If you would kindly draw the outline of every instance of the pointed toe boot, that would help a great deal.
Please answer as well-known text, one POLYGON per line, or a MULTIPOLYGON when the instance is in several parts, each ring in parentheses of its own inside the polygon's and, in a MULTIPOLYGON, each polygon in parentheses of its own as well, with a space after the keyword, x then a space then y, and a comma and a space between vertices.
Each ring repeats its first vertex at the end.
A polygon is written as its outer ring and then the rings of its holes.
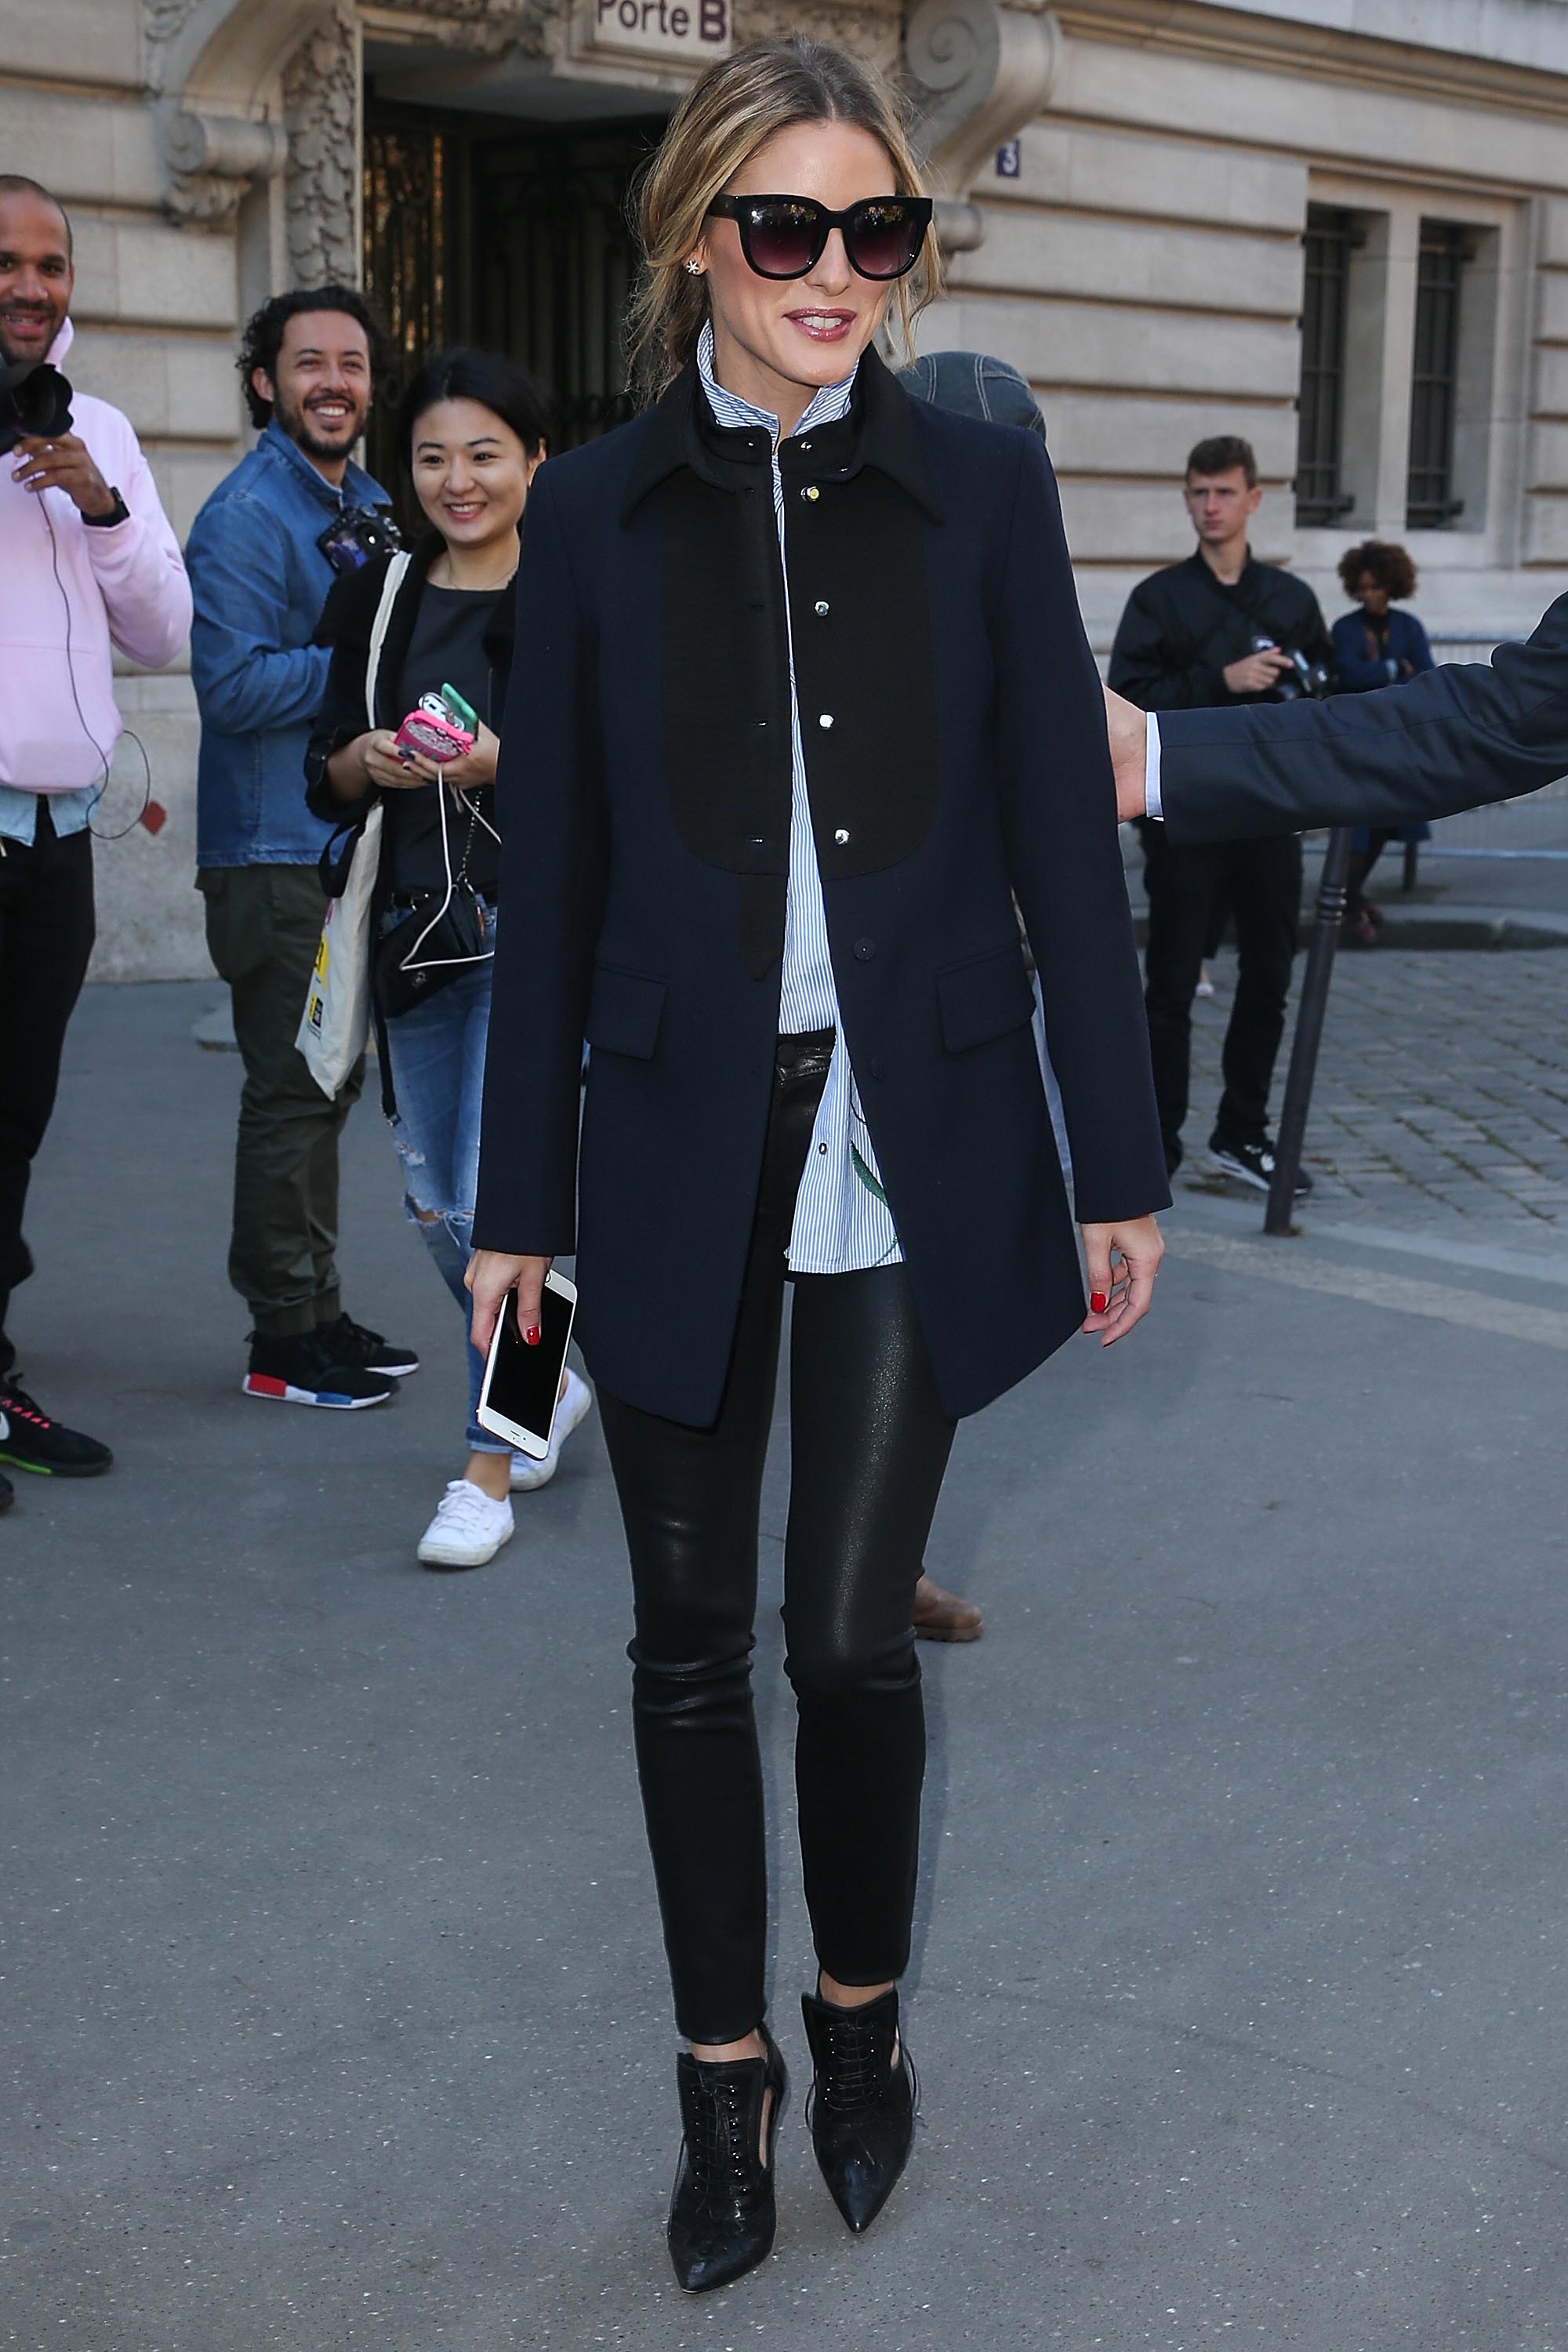
POLYGON ((725 2285, 765 2260, 776 2231, 773 2154, 788 2086, 784 2062, 765 2028, 762 2029, 765 2057, 722 2063, 702 2063, 685 2052, 678 2058, 678 2087, 685 2132, 668 2224, 668 2244, 677 2281, 689 2293, 704 2293, 725 2285))
POLYGON ((807 2114, 818 2166, 850 2231, 861 2234, 878 2215, 906 2165, 912 2142, 918 2093, 916 2079, 899 2032, 899 2001, 896 1989, 860 2009, 844 2009, 806 1994, 801 2003, 816 2070, 807 2114))

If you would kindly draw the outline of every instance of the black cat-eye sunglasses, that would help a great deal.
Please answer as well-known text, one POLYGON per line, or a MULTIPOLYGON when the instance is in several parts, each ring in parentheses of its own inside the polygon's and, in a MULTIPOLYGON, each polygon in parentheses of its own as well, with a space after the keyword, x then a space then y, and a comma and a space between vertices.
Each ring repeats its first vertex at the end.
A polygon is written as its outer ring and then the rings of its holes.
POLYGON ((769 279, 784 280, 804 278, 819 262, 834 227, 841 231, 848 262, 857 274, 872 280, 890 280, 905 275, 916 263, 933 213, 931 198, 905 195, 864 200, 836 213, 815 200, 794 195, 750 194, 715 196, 709 214, 736 222, 743 256, 752 271, 769 279))

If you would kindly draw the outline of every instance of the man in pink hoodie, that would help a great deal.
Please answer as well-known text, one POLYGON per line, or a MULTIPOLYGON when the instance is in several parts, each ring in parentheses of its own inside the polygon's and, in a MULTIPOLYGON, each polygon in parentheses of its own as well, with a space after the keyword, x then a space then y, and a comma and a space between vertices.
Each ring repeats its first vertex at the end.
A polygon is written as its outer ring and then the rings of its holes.
MULTIPOLYGON (((111 647, 149 667, 169 663, 188 636, 192 601, 181 556, 130 421, 104 401, 70 392, 68 422, 46 415, 45 430, 22 431, 7 402, 22 401, 26 422, 35 422, 49 379, 30 374, 41 362, 60 369, 72 340, 68 311, 74 281, 70 228, 59 204, 32 180, 0 173, 0 1465, 55 1476, 92 1475, 110 1465, 109 1447, 53 1420, 19 1385, 6 1321, 11 1292, 33 1268, 21 1232, 30 1170, 53 1108, 64 1034, 87 968, 94 929, 89 822, 121 724, 112 692, 111 647)), ((11 1502, 11 1486, 0 1474, 0 1509, 11 1502)))

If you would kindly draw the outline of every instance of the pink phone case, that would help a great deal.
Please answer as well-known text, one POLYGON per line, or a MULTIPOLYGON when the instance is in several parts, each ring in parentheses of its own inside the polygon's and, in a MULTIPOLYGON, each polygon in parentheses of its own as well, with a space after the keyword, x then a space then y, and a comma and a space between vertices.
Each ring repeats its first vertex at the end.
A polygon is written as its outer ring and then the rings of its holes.
POLYGON ((445 716, 439 717, 422 706, 406 715, 396 734, 395 748, 398 754, 414 753, 443 764, 472 751, 475 738, 445 716))

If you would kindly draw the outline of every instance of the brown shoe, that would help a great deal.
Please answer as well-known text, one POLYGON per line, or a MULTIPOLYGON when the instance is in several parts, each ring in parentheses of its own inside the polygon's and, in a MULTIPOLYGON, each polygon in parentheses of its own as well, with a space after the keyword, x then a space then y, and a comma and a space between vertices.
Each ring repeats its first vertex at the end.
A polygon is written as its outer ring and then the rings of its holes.
POLYGON ((946 1642, 970 1642, 980 1638, 984 1630, 983 1613, 977 1606, 943 1590, 922 1573, 916 1586, 913 1617, 914 1631, 919 1638, 946 1642))

